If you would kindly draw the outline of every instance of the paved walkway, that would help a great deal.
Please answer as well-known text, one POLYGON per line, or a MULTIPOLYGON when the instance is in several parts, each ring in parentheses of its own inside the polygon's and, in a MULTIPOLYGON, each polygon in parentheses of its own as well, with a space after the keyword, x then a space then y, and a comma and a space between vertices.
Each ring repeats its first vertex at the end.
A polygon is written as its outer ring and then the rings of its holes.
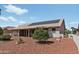
POLYGON ((78 52, 79 50, 79 36, 75 35, 73 35, 73 39, 77 46, 78 48, 78 52))

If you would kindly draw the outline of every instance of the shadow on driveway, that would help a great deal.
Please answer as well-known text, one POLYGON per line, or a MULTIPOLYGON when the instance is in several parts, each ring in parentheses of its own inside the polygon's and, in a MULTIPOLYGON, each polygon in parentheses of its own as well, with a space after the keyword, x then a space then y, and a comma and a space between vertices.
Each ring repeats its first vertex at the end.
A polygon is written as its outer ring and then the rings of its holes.
POLYGON ((44 44, 51 44, 55 42, 51 41, 38 41, 35 43, 44 44))

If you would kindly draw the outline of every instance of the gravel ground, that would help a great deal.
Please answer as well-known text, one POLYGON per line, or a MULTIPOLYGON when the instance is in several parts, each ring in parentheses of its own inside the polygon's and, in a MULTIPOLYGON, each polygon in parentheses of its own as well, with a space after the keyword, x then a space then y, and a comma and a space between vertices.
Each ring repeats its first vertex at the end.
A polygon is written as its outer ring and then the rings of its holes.
POLYGON ((73 54, 78 53, 78 51, 77 47, 75 43, 72 39, 66 38, 64 38, 60 41, 55 40, 55 38, 50 38, 49 41, 43 44, 42 42, 40 45, 40 43, 36 41, 31 38, 26 38, 28 37, 24 38, 23 39, 24 43, 17 45, 16 46, 16 41, 15 40, 9 41, 5 43, 5 42, 0 44, 0 53, 3 54, 1 53, 6 54, 6 53, 9 54, 73 54))

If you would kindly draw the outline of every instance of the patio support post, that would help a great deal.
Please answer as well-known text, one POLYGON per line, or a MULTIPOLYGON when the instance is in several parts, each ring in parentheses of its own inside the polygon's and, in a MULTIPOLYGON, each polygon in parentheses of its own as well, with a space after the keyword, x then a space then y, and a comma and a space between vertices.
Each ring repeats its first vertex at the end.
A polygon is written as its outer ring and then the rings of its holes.
POLYGON ((26 38, 28 36, 27 31, 26 29, 26 38))
POLYGON ((28 37, 30 37, 30 30, 28 28, 28 37))
POLYGON ((18 30, 18 39, 19 37, 19 28, 18 30))

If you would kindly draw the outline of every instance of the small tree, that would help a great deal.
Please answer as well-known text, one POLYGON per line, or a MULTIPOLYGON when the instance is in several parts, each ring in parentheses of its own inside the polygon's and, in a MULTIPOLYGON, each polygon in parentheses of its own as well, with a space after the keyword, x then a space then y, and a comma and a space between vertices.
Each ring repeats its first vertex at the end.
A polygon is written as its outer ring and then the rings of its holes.
POLYGON ((69 36, 67 35, 71 33, 71 31, 67 29, 66 29, 65 28, 64 35, 67 36, 69 36))
POLYGON ((0 35, 4 34, 3 33, 3 30, 0 26, 0 35))
POLYGON ((71 26, 72 32, 72 34, 76 34, 76 28, 72 27, 71 26))
POLYGON ((33 37, 32 35, 33 39, 35 39, 40 41, 44 41, 48 40, 48 34, 47 30, 40 29, 36 29, 34 32, 33 37))

